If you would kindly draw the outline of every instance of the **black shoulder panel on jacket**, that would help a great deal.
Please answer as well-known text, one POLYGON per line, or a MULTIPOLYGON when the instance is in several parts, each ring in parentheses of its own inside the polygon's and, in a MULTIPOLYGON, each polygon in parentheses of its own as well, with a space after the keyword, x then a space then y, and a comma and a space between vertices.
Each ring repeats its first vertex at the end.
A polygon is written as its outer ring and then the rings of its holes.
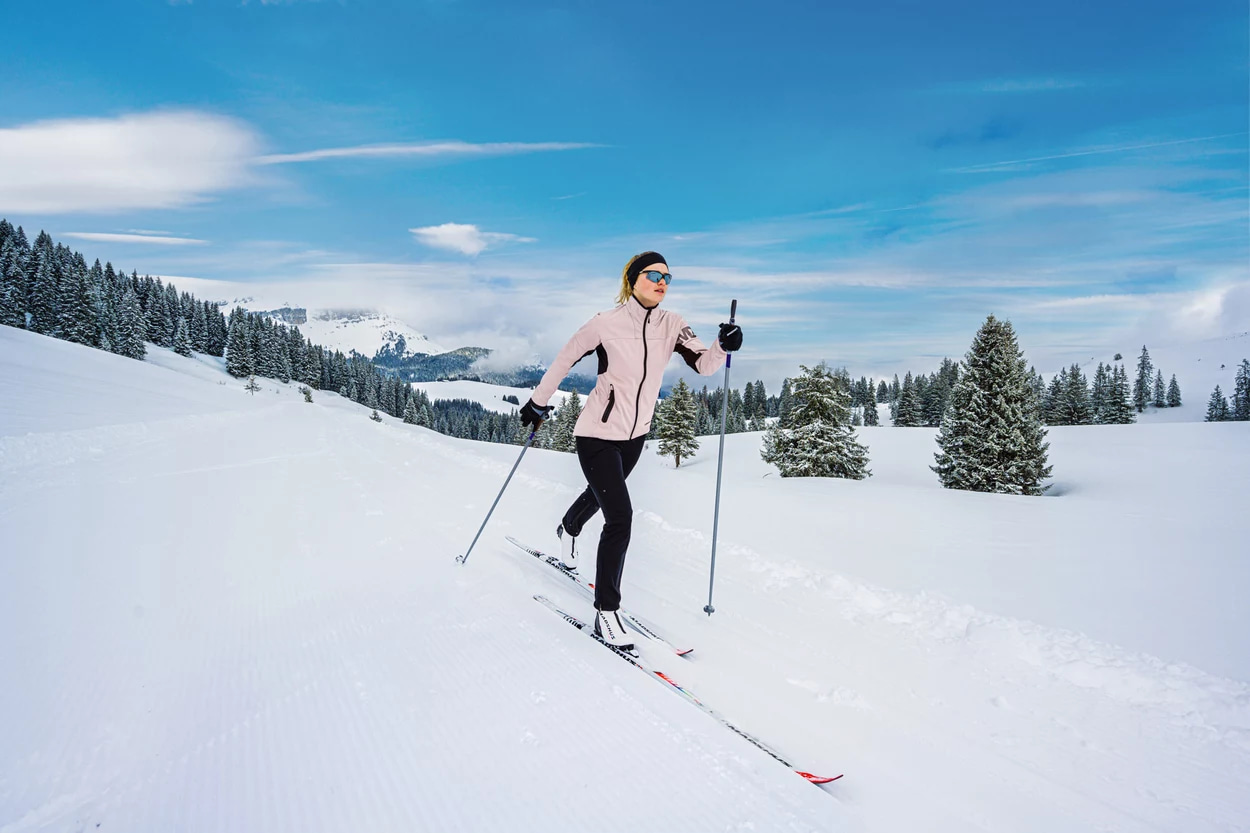
POLYGON ((680 355, 691 369, 698 371, 697 362, 698 357, 703 354, 691 349, 684 344, 679 343, 675 347, 674 352, 680 355))

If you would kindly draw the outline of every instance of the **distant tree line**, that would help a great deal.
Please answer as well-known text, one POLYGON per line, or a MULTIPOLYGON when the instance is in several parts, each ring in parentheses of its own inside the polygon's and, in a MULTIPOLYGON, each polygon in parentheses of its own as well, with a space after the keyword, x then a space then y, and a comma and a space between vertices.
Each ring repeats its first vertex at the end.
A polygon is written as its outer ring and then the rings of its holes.
POLYGON ((145 342, 172 349, 186 357, 196 353, 225 358, 227 372, 238 378, 261 376, 284 382, 295 381, 308 388, 330 390, 367 407, 452 436, 495 442, 517 442, 522 430, 517 415, 490 412, 467 400, 434 400, 373 365, 368 357, 328 350, 305 339, 298 329, 236 307, 227 320, 215 302, 203 301, 156 278, 116 270, 111 263, 87 265, 85 258, 41 231, 32 245, 22 228, 0 218, 0 323, 141 360, 146 356, 145 342))

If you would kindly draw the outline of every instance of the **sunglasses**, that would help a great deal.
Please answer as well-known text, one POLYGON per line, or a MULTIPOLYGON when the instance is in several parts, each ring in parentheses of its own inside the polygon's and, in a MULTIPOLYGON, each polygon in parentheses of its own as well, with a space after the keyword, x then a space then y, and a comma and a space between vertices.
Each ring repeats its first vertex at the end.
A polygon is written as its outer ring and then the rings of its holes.
POLYGON ((644 277, 653 283, 659 284, 661 281, 667 285, 671 282, 672 277, 671 274, 658 272, 659 271, 645 271, 640 274, 640 277, 644 277))

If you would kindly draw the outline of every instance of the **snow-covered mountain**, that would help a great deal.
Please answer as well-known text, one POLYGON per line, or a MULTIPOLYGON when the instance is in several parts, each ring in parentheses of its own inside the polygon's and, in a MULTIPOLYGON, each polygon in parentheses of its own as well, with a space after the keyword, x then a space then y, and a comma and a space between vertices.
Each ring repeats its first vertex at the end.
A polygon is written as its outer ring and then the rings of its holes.
MULTIPOLYGON (((759 458, 760 434, 727 436, 713 617, 705 615, 717 443, 711 441, 677 469, 648 448, 629 480, 636 518, 623 582, 626 604, 696 649, 688 660, 642 648, 656 665, 715 709, 809 771, 847 774, 829 787, 814 787, 533 602, 539 592, 583 615, 588 603, 502 540, 505 534, 552 548, 554 524, 585 483, 574 455, 530 449, 466 565, 457 564, 519 455, 516 447, 456 440, 384 417, 323 390, 307 405, 295 386, 264 380, 254 396, 209 357, 184 358, 153 345, 142 362, 0 326, 0 831, 523 830, 1118 831, 1212 833, 1243 829, 1250 814, 1250 564, 1242 547, 1250 478, 1250 423, 1143 424, 1049 429, 1055 488, 1043 499, 944 491, 932 473, 933 429, 861 429, 874 475, 866 481, 781 479, 759 458)), ((601 526, 594 520, 583 535, 592 548, 601 526)))
POLYGON ((277 303, 270 299, 249 296, 217 303, 227 311, 237 306, 249 312, 265 315, 290 326, 298 326, 306 338, 329 349, 349 353, 353 351, 371 358, 385 347, 395 348, 401 344, 404 353, 433 355, 449 352, 445 348, 395 317, 381 310, 366 308, 307 308, 284 301, 277 303))

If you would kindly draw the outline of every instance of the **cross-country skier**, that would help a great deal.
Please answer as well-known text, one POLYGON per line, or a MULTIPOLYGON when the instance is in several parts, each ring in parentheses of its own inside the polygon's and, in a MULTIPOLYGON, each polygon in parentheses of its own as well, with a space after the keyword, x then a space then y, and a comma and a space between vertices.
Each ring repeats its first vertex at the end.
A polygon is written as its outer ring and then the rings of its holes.
POLYGON ((712 375, 724 364, 727 354, 740 348, 743 334, 737 324, 721 324, 718 338, 711 347, 705 346, 680 315, 658 309, 672 279, 665 258, 650 250, 632 258, 623 270, 616 308, 597 314, 579 329, 564 346, 520 412, 523 424, 537 427, 551 411, 547 403, 575 362, 594 353, 598 361, 597 381, 574 428, 576 452, 588 486, 568 509, 556 531, 560 540, 561 560, 573 569, 579 560, 576 540, 586 522, 602 507, 605 521, 597 549, 595 588, 595 632, 610 644, 626 648, 632 644, 619 618, 621 576, 630 536, 633 510, 625 481, 639 459, 651 423, 666 366, 675 352, 700 375, 712 375))

